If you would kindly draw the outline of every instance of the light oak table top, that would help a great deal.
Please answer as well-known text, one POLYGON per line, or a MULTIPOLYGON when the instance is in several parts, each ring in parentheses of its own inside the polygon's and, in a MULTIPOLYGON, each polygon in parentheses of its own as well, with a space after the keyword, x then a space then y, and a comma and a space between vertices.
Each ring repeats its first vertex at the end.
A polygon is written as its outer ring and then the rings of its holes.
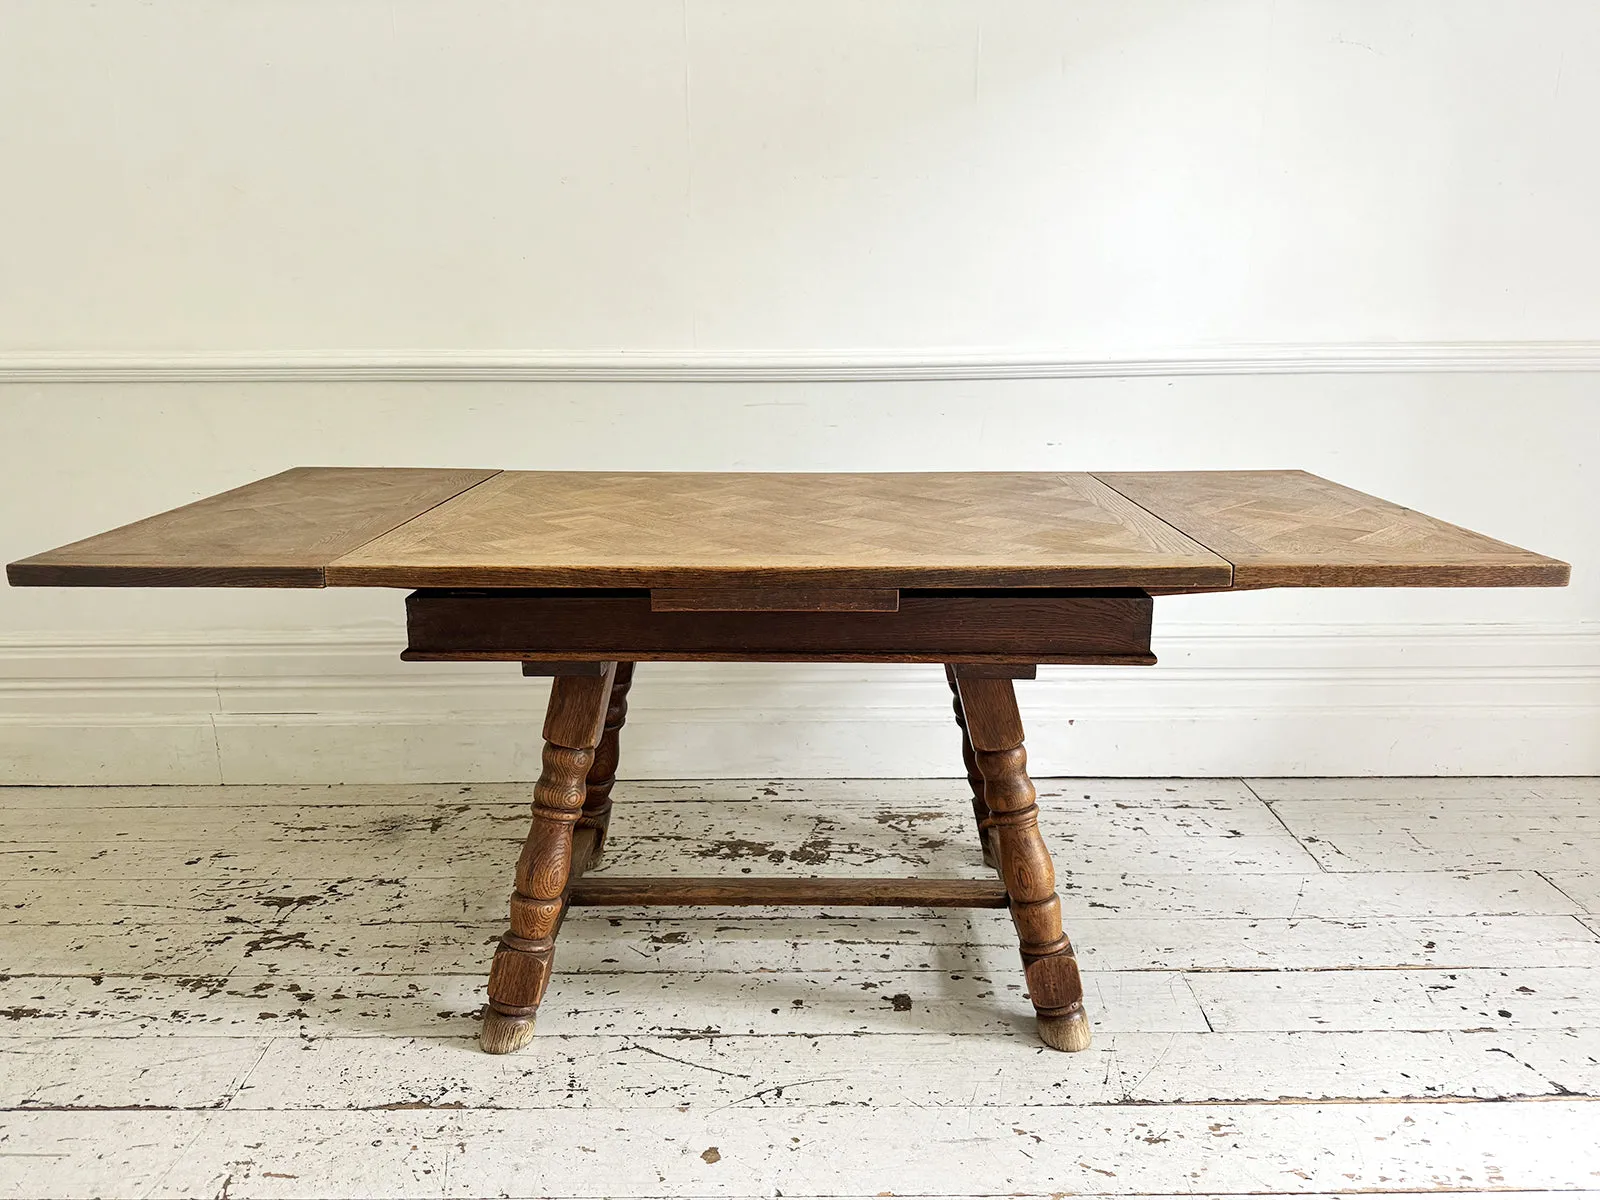
POLYGON ((918 588, 1138 588, 1169 591, 1325 586, 1561 586, 1568 580, 1568 565, 1299 471, 839 474, 543 472, 393 468, 298 468, 8 565, 8 579, 18 586, 477 587, 648 588, 796 586, 918 588))

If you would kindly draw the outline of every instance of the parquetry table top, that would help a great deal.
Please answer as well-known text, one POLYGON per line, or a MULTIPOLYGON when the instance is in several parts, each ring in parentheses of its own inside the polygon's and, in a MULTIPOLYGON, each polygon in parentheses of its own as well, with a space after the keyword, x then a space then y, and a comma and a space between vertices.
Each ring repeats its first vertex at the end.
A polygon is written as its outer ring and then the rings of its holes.
POLYGON ((717 587, 801 585, 916 588, 1119 587, 1172 591, 1287 586, 1558 586, 1568 581, 1567 565, 1299 471, 835 474, 544 472, 394 468, 297 468, 8 566, 11 584, 68 586, 717 587))

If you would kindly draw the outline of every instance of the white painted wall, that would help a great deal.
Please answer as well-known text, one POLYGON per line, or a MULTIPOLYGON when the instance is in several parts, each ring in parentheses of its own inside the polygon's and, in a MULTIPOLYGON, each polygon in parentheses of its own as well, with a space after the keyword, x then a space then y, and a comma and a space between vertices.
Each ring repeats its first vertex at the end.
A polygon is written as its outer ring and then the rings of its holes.
POLYGON ((7 349, 89 351, 533 348, 850 348, 984 346, 1134 350, 1201 343, 1594 338, 1600 314, 1599 160, 1590 152, 1600 100, 1600 9, 1586 0, 585 0, 335 0, 322 3, 226 3, 221 0, 7 0, 0 13, 0 143, 7 233, 0 251, 0 323, 7 349))
MULTIPOLYGON (((298 462, 541 467, 860 469, 1302 466, 1575 562, 1566 592, 1280 593, 1161 601, 1157 669, 1054 672, 1022 690, 1040 771, 1125 773, 1600 771, 1600 492, 1593 459, 1600 446, 1600 161, 1586 151, 1600 107, 1600 9, 1584 0, 1166 0, 905 0, 601 0, 255 4, 10 0, 0 11, 0 558, 10 559, 298 462)), ((501 667, 400 666, 397 594, 0 591, 0 780, 508 778, 533 770, 540 687, 501 667)), ((625 774, 950 773, 955 762, 939 673, 906 668, 660 667, 640 671, 625 774)))

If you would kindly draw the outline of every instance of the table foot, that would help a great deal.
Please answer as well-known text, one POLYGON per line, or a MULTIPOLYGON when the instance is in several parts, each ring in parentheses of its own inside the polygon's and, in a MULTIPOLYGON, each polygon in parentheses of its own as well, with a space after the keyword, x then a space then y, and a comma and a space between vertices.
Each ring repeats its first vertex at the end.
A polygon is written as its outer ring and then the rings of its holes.
POLYGON ((1063 929, 1052 860, 1038 827, 1036 793, 1026 770, 1023 730, 1010 678, 957 678, 956 685, 976 766, 983 779, 983 797, 989 813, 985 824, 998 859, 1018 940, 1030 999, 1038 1015, 1041 1038, 1055 1049, 1074 1050, 1089 1046, 1089 1029, 1083 1008, 1083 988, 1072 946, 1063 929))
POLYGON ((603 732, 587 776, 584 805, 577 825, 580 831, 586 828, 595 830, 592 852, 586 861, 574 864, 576 870, 582 871, 597 865, 603 856, 612 810, 612 794, 620 757, 619 734, 626 720, 629 690, 631 686, 635 663, 618 661, 605 713, 603 732))
POLYGON ((1066 1016, 1039 1016, 1036 1021, 1041 1040, 1048 1046, 1059 1051, 1076 1052, 1090 1048, 1092 1039, 1090 1026, 1085 1013, 1080 1009, 1066 1016))
POLYGON ((505 1054, 517 1051, 532 1041, 535 1030, 535 1016, 510 1016, 488 1008, 483 1016, 479 1039, 482 1051, 491 1054, 505 1054))
MULTIPOLYGON (((518 863, 510 910, 510 930, 500 939, 489 974, 489 1003, 483 1018, 481 1045, 489 1053, 506 1053, 520 1048, 532 1038, 535 1014, 547 988, 552 968, 556 934, 566 909, 569 885, 574 872, 574 835, 587 796, 586 781, 603 733, 616 665, 608 662, 600 676, 557 676, 553 681, 544 729, 545 743, 540 777, 534 788, 531 826, 518 863)), ((586 831, 578 846, 588 847, 595 836, 586 831)))
POLYGON ((973 747, 968 731, 958 688, 955 666, 946 664, 945 676, 952 695, 952 705, 957 725, 961 732, 963 761, 971 794, 971 801, 984 864, 998 871, 999 863, 994 853, 988 827, 989 810, 984 799, 984 780, 976 764, 973 747))

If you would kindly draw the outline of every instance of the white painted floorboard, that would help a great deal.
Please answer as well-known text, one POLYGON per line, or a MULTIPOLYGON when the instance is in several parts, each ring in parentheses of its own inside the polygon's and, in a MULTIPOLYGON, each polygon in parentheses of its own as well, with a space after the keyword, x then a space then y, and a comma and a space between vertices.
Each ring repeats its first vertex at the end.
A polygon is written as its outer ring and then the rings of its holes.
MULTIPOLYGON (((1600 1195, 1600 785, 1592 779, 1381 780, 1043 781, 1043 824, 1057 859, 1064 910, 1081 958, 1097 1041, 1079 1056, 1050 1052, 1037 1041, 1006 914, 880 910, 578 910, 566 921, 536 1043, 515 1057, 477 1052, 474 1020, 526 816, 526 785, 0 789, 0 1197, 756 1197, 1435 1194, 1600 1195)), ((608 872, 983 876, 962 781, 620 784, 608 872)))

